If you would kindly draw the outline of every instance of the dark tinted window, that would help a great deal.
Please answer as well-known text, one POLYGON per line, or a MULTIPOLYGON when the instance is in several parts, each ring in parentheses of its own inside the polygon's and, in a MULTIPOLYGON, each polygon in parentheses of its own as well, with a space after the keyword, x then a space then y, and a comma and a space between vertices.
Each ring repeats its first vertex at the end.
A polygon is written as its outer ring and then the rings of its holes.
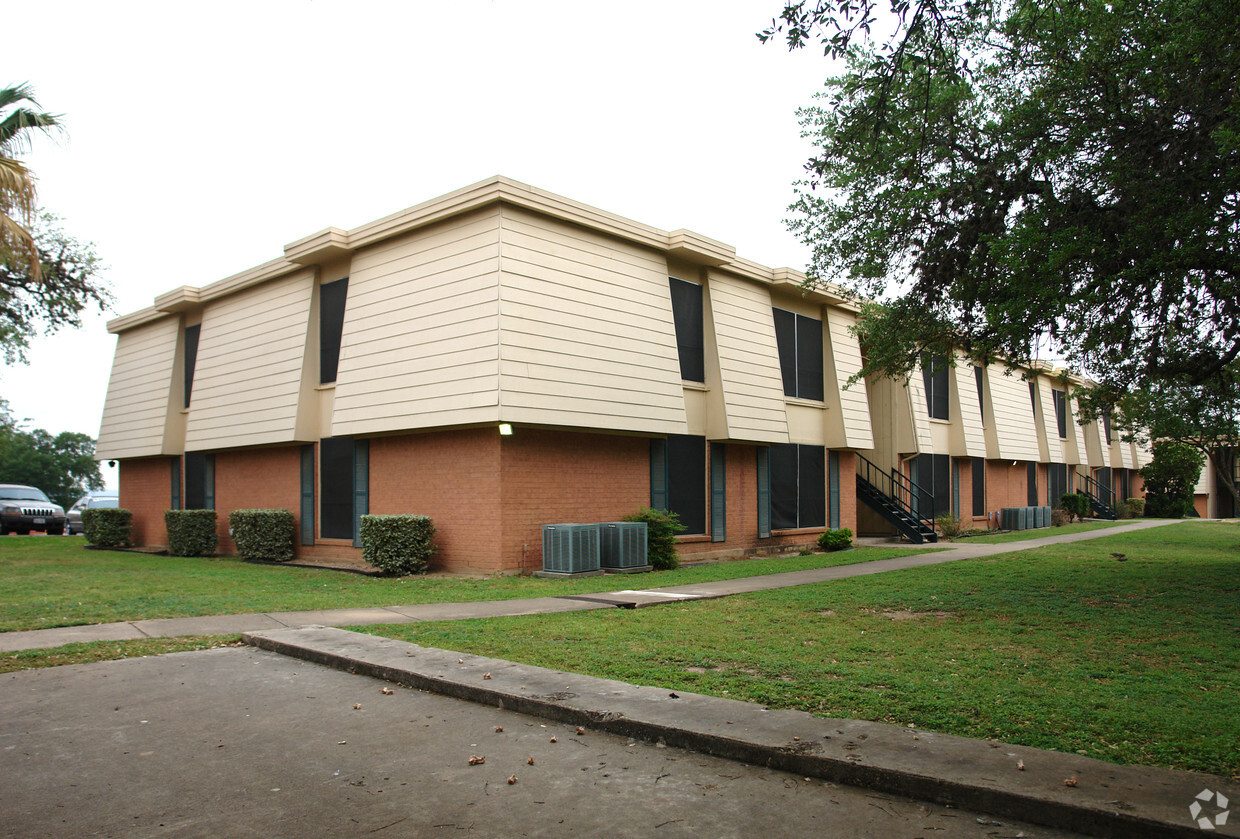
POLYGON ((320 384, 336 382, 348 285, 348 278, 320 285, 320 384))
POLYGON ((822 321, 774 307, 773 313, 777 344, 785 395, 805 399, 821 401, 824 397, 823 366, 823 334, 822 321))
POLYGON ((701 286, 674 278, 669 278, 677 344, 682 380, 704 382, 703 299, 701 286))
POLYGON ((676 513, 685 527, 684 534, 706 534, 706 450, 704 437, 688 435, 669 435, 667 442, 668 486, 668 502, 669 510, 676 513))
POLYGON ((986 495, 985 490, 986 474, 986 461, 981 458, 973 458, 972 463, 972 494, 973 498, 972 511, 973 517, 986 515, 986 495))
POLYGON ((200 325, 194 325, 185 327, 184 399, 184 407, 188 408, 190 404, 196 364, 196 358, 200 333, 200 325))
POLYGON ((204 452, 186 452, 184 456, 184 478, 185 482, 184 509, 212 509, 214 505, 214 465, 213 456, 204 452))
POLYGON ((923 358, 922 363, 923 382, 925 387, 928 414, 932 418, 948 420, 949 416, 948 386, 948 367, 945 359, 939 358, 923 358))
POLYGON ((1102 418, 1106 444, 1111 446, 1112 440, 1111 421, 1110 414, 1107 410, 1102 413, 1102 418))
POLYGON ((353 538, 354 454, 354 440, 350 437, 323 438, 320 442, 320 533, 323 538, 348 539, 353 538))
POLYGON ((922 454, 912 462, 912 480, 917 486, 916 510, 922 517, 933 518, 951 513, 952 503, 951 470, 951 459, 949 455, 922 454))
POLYGON ((826 526, 826 490, 825 447, 794 444, 777 444, 770 446, 771 523, 773 529, 794 529, 826 526))
POLYGON ((979 411, 984 423, 985 417, 984 394, 984 375, 982 366, 975 366, 974 368, 979 407, 979 411))
POLYGON ((1053 390, 1053 398, 1059 438, 1067 438, 1067 419, 1066 396, 1065 391, 1053 390))
POLYGON ((1027 462, 1027 506, 1041 506, 1038 488, 1038 471, 1036 462, 1027 462))

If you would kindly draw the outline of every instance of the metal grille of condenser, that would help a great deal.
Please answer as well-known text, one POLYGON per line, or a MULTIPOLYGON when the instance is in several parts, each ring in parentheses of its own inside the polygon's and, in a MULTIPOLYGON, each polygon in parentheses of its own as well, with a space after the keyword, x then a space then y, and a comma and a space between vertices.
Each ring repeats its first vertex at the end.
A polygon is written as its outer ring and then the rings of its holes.
POLYGON ((607 569, 623 569, 641 567, 648 565, 647 538, 647 524, 643 522, 606 522, 598 525, 600 532, 600 559, 601 567, 607 569))
POLYGON ((543 525, 543 571, 557 573, 584 573, 600 570, 600 553, 599 524, 568 524, 543 525))
POLYGON ((1022 507, 1004 508, 1000 509, 1000 527, 1005 530, 1024 530, 1045 527, 1049 527, 1051 523, 1051 508, 1046 506, 1036 507, 1022 507))

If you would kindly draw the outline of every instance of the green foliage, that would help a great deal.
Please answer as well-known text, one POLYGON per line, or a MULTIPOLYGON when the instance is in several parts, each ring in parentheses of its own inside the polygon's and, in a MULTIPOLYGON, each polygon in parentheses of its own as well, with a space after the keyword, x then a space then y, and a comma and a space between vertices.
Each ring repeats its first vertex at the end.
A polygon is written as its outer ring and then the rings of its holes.
POLYGON ((1051 523, 1053 527, 1062 527, 1069 524, 1072 520, 1072 514, 1063 509, 1057 508, 1052 510, 1051 519, 1051 523))
POLYGON ((294 555, 293 541, 295 520, 293 514, 285 509, 238 509, 229 514, 230 533, 239 557, 249 560, 283 562, 291 560, 294 555))
POLYGON ((863 328, 899 339, 896 344, 867 342, 866 373, 906 376, 922 350, 940 356, 959 346, 978 359, 1005 358, 1026 365, 1040 335, 1072 365, 1121 390, 1153 381, 1216 381, 1240 351, 1239 254, 1233 246, 1240 215, 1240 115, 1234 96, 1240 53, 1220 32, 1240 32, 1240 5, 1209 0, 1137 0, 1121 3, 976 2, 972 0, 793 0, 761 38, 784 37, 792 49, 818 40, 830 56, 847 59, 846 72, 829 80, 817 103, 801 111, 803 134, 818 146, 792 208, 791 228, 812 249, 811 282, 845 282, 853 292, 890 303, 869 313, 880 321, 863 328), (870 28, 875 18, 894 24, 870 28))
POLYGON ((1188 444, 1171 440, 1155 442, 1152 448, 1153 460, 1140 470, 1145 485, 1146 503, 1144 511, 1146 516, 1178 518, 1188 514, 1192 508, 1194 491, 1205 459, 1201 453, 1188 444))
POLYGON ((654 570, 668 570, 675 569, 679 563, 676 547, 676 535, 686 529, 677 514, 666 510, 658 510, 644 507, 624 517, 622 521, 645 522, 647 526, 647 558, 654 570))
POLYGON ((820 549, 829 552, 844 550, 851 547, 853 532, 848 528, 826 530, 824 533, 820 534, 817 541, 820 549))
POLYGON ((12 417, 6 402, 0 398, 0 483, 13 483, 29 485, 41 489, 56 503, 66 510, 90 489, 102 489, 104 485, 98 462, 94 458, 94 439, 79 432, 63 432, 55 436, 41 429, 23 430, 12 417))
POLYGON ((121 547, 130 545, 132 538, 132 511, 121 508, 87 508, 81 513, 84 535, 87 542, 100 547, 121 547))
POLYGON ((426 573, 428 561, 435 551, 432 541, 435 531, 432 520, 428 516, 408 515, 365 515, 361 517, 360 527, 363 555, 366 561, 388 575, 399 576, 426 573))
POLYGON ((1121 517, 1132 518, 1139 518, 1143 516, 1146 502, 1144 498, 1127 498, 1121 505, 1121 517))
POLYGON ((216 529, 216 511, 194 509, 192 510, 170 510, 165 512, 165 524, 168 540, 167 553, 172 556, 187 557, 210 556, 214 554, 218 545, 218 535, 216 529))
POLYGON ((960 535, 962 531, 962 527, 961 520, 957 517, 949 514, 945 514, 935 519, 935 524, 938 531, 943 537, 950 538, 954 538, 960 535))
POLYGON ((1068 513, 1069 523, 1075 515, 1076 519, 1081 520, 1088 516, 1090 512, 1089 497, 1082 493, 1072 493, 1063 495, 1060 499, 1058 508, 1068 513))

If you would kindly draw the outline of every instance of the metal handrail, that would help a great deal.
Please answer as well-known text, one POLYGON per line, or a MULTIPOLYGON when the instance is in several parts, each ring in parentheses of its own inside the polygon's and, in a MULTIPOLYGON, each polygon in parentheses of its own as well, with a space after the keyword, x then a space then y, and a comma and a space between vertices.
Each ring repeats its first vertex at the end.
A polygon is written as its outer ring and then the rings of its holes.
POLYGON ((1108 486, 1104 486, 1090 475, 1082 473, 1076 473, 1080 483, 1078 489, 1107 507, 1114 508, 1113 489, 1108 486))
POLYGON ((916 507, 921 508, 925 503, 932 511, 934 507, 934 495, 910 479, 894 468, 887 473, 858 452, 857 457, 861 464, 858 468, 858 475, 896 503, 899 508, 931 531, 935 529, 933 518, 922 515, 913 505, 913 498, 918 500, 916 507))

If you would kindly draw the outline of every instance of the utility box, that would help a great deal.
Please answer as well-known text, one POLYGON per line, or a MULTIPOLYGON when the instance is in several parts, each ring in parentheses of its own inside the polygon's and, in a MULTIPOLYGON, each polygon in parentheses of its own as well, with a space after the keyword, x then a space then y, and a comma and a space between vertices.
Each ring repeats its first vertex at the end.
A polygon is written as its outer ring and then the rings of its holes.
POLYGON ((603 570, 608 573, 636 573, 652 570, 652 566, 648 563, 648 539, 647 524, 643 522, 606 522, 598 524, 600 535, 600 563, 603 570))
POLYGON ((565 523, 546 525, 542 527, 543 547, 543 567, 535 576, 546 577, 561 577, 597 575, 602 573, 600 566, 600 526, 596 524, 565 523))

